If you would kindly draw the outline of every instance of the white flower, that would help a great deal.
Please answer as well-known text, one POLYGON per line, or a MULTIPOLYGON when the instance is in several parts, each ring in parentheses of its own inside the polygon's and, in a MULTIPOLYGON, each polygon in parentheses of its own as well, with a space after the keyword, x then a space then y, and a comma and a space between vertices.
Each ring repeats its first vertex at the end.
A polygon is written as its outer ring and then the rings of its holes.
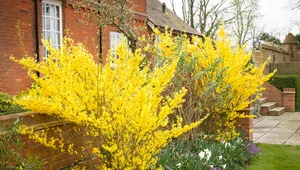
POLYGON ((231 144, 226 142, 225 144, 225 148, 230 147, 231 147, 231 144))
POLYGON ((223 164, 223 169, 227 168, 226 167, 226 163, 224 166, 223 164))
POLYGON ((205 152, 201 151, 199 154, 200 159, 203 159, 205 156, 205 152))
POLYGON ((205 155, 206 155, 206 159, 209 160, 211 156, 211 151, 207 150, 209 149, 204 149, 205 155))
POLYGON ((180 163, 176 164, 177 167, 179 168, 183 165, 180 163))
POLYGON ((215 167, 213 165, 209 165, 210 169, 211 168, 215 167))
POLYGON ((211 152, 209 152, 208 154, 207 152, 207 156, 206 159, 209 160, 211 156, 211 152))
POLYGON ((219 158, 220 161, 222 159, 222 155, 220 155, 219 158))

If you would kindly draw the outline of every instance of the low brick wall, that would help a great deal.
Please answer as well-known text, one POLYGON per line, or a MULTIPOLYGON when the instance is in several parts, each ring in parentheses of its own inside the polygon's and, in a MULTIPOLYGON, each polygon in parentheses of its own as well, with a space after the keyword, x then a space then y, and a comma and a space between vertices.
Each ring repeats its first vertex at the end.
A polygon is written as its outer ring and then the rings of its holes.
MULTIPOLYGON (((253 141, 253 118, 238 118, 235 125, 236 125, 238 131, 240 131, 244 137, 250 141, 253 141)), ((254 108, 253 107, 249 107, 242 110, 239 110, 238 113, 240 114, 244 113, 245 116, 253 116, 253 112, 254 108)))
MULTIPOLYGON (((28 135, 22 135, 22 141, 24 142, 24 146, 23 150, 20 154, 23 156, 29 156, 36 157, 37 155, 44 164, 44 170, 53 170, 62 169, 71 165, 76 162, 77 158, 66 153, 62 153, 54 149, 46 147, 30 139, 28 135)), ((62 128, 65 134, 68 135, 68 129, 62 127, 62 121, 57 120, 53 117, 43 114, 39 114, 30 112, 26 112, 20 113, 10 115, 0 116, 0 123, 7 123, 8 125, 13 122, 21 119, 23 124, 30 125, 34 125, 36 130, 42 130, 46 127, 58 127, 62 128)))
MULTIPOLYGON (((37 155, 44 164, 44 170, 49 170, 66 169, 75 163, 78 158, 70 155, 66 153, 62 153, 56 150, 49 148, 30 139, 28 135, 23 135, 21 140, 25 143, 23 149, 21 153, 20 152, 21 156, 29 156, 36 157, 37 155)), ((69 134, 68 129, 62 127, 62 122, 53 117, 43 114, 34 113, 30 112, 25 112, 23 113, 19 113, 10 115, 0 116, 0 123, 7 122, 5 123, 13 122, 21 119, 23 124, 34 126, 36 130, 42 130, 46 127, 60 127, 67 138, 69 134)), ((253 119, 246 118, 242 119, 241 118, 236 121, 236 125, 238 129, 242 131, 247 139, 251 141, 253 140, 253 135, 252 131, 253 125, 253 119)), ((246 115, 253 115, 253 107, 240 110, 239 113, 243 112, 246 115)))
POLYGON ((265 98, 267 98, 268 102, 276 102, 277 104, 277 106, 283 106, 283 98, 282 91, 278 89, 269 83, 267 82, 265 82, 263 86, 263 87, 267 90, 263 91, 262 96, 265 98))
POLYGON ((286 111, 291 112, 295 112, 295 97, 296 91, 295 93, 295 88, 284 88, 283 92, 267 82, 265 82, 263 86, 263 87, 267 89, 264 91, 262 96, 265 98, 267 98, 268 102, 276 102, 277 104, 277 106, 286 107, 286 111))
POLYGON ((295 97, 296 91, 295 93, 295 88, 284 88, 283 93, 283 106, 286 107, 286 111, 291 112, 295 112, 295 97))

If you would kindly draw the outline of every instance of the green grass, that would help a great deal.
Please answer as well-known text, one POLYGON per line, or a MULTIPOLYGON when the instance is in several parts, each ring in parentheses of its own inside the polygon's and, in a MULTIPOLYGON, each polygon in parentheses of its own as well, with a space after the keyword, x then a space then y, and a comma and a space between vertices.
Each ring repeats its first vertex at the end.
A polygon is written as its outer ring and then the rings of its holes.
POLYGON ((247 170, 299 170, 300 168, 300 146, 282 145, 261 144, 257 144, 257 146, 263 151, 261 152, 256 154, 251 160, 250 164, 247 168, 247 170))

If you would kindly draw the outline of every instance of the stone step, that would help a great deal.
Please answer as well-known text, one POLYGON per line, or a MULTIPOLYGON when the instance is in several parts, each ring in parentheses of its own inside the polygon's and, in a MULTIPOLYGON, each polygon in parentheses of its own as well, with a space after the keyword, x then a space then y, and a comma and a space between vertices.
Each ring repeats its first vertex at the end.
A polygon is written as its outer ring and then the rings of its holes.
POLYGON ((259 98, 258 100, 260 104, 263 104, 267 102, 267 98, 259 98))
POLYGON ((270 110, 269 111, 268 115, 271 116, 278 116, 284 113, 285 111, 285 107, 276 107, 270 110))
POLYGON ((267 102, 261 105, 260 114, 263 115, 268 115, 269 111, 270 110, 276 107, 276 102, 267 102))

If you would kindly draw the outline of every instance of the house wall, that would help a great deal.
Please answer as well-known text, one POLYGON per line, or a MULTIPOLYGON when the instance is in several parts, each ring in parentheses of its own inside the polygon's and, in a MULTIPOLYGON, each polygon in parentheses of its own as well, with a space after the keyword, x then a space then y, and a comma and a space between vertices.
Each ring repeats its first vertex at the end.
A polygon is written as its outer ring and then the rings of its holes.
POLYGON ((23 44, 27 53, 31 55, 35 54, 35 40, 34 36, 35 32, 34 23, 34 0, 27 0, 6 0, 4 1, 0 1, 0 66, 0 92, 4 92, 15 95, 24 89, 24 87, 30 87, 31 81, 28 77, 26 71, 18 64, 10 60, 9 58, 11 55, 18 59, 19 59, 23 56, 25 51, 22 48, 18 34, 18 31, 21 31, 22 36, 23 44), (20 21, 20 30, 17 29, 18 21, 20 21))
MULTIPOLYGON (((16 95, 23 91, 31 86, 32 80, 27 75, 27 71, 18 64, 10 60, 11 55, 18 59, 22 58, 24 55, 24 51, 22 48, 18 34, 19 29, 21 32, 21 36, 23 40, 26 53, 34 57, 36 53, 35 48, 36 43, 35 34, 35 0, 6 0, 4 1, 0 1, 0 66, 0 91, 12 95, 16 95), (17 28, 18 21, 20 21, 20 29, 17 28)), ((77 13, 73 7, 71 0, 60 0, 62 3, 63 30, 68 30, 68 34, 65 33, 62 35, 71 37, 76 42, 80 42, 86 45, 87 49, 93 54, 96 61, 101 61, 100 57, 99 27, 94 23, 85 24, 80 21, 87 20, 82 13, 89 11, 87 10, 81 10, 81 13, 77 13)), ((134 18, 136 22, 135 27, 140 28, 146 25, 147 18, 146 15, 146 0, 133 0, 134 8, 137 12, 134 18)), ((116 29, 108 26, 102 30, 103 46, 103 50, 102 60, 105 64, 107 54, 109 49, 109 32, 116 29)), ((41 0, 39 0, 39 32, 41 38, 42 32, 41 0)), ((39 54, 42 55, 42 42, 38 41, 40 49, 39 54)), ((147 34, 148 32, 145 26, 145 29, 140 32, 143 34, 147 34)))

